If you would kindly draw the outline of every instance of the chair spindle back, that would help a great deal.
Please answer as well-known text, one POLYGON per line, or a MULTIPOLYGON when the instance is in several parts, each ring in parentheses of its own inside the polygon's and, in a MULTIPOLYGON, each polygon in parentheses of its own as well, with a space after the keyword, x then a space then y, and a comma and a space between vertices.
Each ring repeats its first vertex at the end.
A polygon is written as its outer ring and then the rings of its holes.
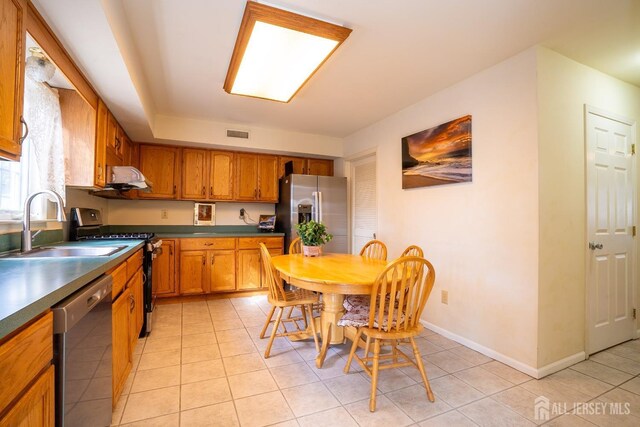
POLYGON ((371 240, 365 244, 360 252, 360 256, 386 261, 387 257, 387 250, 386 246, 382 241, 376 240, 371 240))
POLYGON ((416 245, 412 245, 408 247, 407 247, 401 255, 401 257, 410 256, 418 257, 423 258, 424 256, 423 250, 418 246, 416 245))
POLYGON ((302 253, 302 242, 300 237, 296 237, 298 238, 293 239, 290 244, 289 247, 289 254, 298 254, 302 253))
POLYGON ((286 295, 279 275, 272 262, 270 253, 264 243, 259 243, 261 258, 265 273, 269 291, 269 299, 277 301, 286 301, 286 295))
POLYGON ((368 327, 391 332, 402 332, 416 328, 429 296, 433 288, 435 279, 435 272, 431 263, 423 258, 417 257, 401 257, 387 266, 374 283, 370 297, 370 314, 368 327))

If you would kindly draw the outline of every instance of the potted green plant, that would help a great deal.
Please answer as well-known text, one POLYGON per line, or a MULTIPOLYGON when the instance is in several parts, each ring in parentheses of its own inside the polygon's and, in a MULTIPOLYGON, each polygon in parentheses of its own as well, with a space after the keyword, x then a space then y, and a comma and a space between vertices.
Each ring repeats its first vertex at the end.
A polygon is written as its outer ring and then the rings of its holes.
POLYGON ((324 224, 312 220, 307 222, 297 224, 296 229, 302 242, 304 256, 314 257, 315 256, 320 256, 322 252, 322 245, 330 241, 334 237, 328 233, 324 224))

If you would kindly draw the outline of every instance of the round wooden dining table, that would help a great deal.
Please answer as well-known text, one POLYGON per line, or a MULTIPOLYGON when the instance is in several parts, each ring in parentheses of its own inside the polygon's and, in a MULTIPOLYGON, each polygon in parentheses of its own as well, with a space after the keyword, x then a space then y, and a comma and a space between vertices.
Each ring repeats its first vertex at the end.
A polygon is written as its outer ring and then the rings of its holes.
POLYGON ((321 352, 316 359, 316 367, 321 368, 324 361, 329 344, 340 344, 344 342, 345 334, 344 329, 336 324, 344 312, 343 303, 345 295, 367 295, 371 292, 371 288, 377 277, 387 265, 386 261, 362 257, 358 255, 325 253, 318 257, 306 257, 301 254, 294 254, 275 256, 272 259, 274 266, 284 280, 294 286, 323 294, 323 307, 320 319, 322 338, 321 352))

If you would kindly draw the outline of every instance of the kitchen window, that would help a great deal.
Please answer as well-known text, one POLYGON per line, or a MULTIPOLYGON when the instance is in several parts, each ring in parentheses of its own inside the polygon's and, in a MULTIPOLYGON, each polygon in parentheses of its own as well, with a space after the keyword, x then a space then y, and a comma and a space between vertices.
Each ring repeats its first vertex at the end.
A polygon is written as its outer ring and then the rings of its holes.
MULTIPOLYGON (((0 221, 17 221, 22 219, 24 202, 29 194, 46 189, 55 191, 65 199, 65 164, 63 146, 60 104, 57 91, 44 82, 35 81, 27 75, 25 79, 25 90, 23 116, 29 127, 29 133, 22 146, 21 162, 0 162, 0 221)), ((48 197, 40 196, 32 203, 32 219, 45 221, 48 217, 48 197)))

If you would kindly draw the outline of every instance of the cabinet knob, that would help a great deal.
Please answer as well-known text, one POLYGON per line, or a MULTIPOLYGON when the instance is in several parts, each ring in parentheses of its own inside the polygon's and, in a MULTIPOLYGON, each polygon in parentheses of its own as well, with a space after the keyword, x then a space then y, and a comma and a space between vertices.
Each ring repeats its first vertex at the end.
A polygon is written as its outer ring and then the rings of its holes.
POLYGON ((201 193, 204 197, 205 194, 205 190, 206 192, 205 186, 203 186, 201 192, 201 193))
POLYGON ((210 196, 213 196, 213 188, 211 185, 210 190, 210 196))
POLYGON ((177 190, 177 186, 175 184, 173 187, 173 194, 176 194, 177 190))

